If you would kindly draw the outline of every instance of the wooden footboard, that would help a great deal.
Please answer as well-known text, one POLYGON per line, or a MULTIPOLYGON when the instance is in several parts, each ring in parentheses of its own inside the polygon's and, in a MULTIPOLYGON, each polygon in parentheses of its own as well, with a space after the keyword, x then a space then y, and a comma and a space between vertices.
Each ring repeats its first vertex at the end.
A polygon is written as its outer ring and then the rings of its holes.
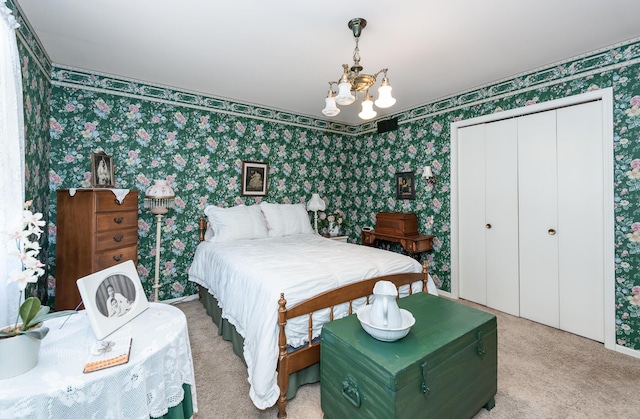
MULTIPOLYGON (((302 302, 290 308, 287 308, 284 293, 280 295, 278 316, 279 334, 278 342, 279 348, 278 367, 278 385, 280 389, 280 396, 278 400, 278 418, 286 418, 287 393, 289 385, 289 375, 320 361, 320 340, 314 343, 312 339, 313 327, 313 313, 325 309, 330 308, 330 320, 333 320, 335 306, 345 303, 349 303, 349 314, 353 313, 353 301, 366 296, 366 304, 369 304, 369 298, 372 294, 375 283, 382 280, 393 282, 397 288, 403 285, 411 284, 418 281, 422 281, 422 291, 427 293, 428 269, 426 260, 423 264, 422 273, 409 273, 388 275, 365 280, 323 293, 302 302), (287 340, 285 329, 288 320, 304 315, 309 315, 308 326, 308 344, 304 348, 300 348, 291 353, 287 353, 287 340)), ((413 290, 409 285, 409 295, 413 290)))

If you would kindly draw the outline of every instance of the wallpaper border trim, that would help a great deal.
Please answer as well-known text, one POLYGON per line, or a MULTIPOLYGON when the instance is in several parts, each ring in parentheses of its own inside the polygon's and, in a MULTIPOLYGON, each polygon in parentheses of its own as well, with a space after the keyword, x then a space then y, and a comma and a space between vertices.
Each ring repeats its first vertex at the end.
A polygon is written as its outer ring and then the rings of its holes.
MULTIPOLYGON (((159 102, 174 104, 204 110, 239 116, 249 117, 266 121, 354 136, 377 131, 377 120, 354 126, 322 120, 312 117, 236 101, 156 84, 53 64, 51 81, 53 85, 84 89, 159 102)), ((573 79, 603 72, 640 62, 640 38, 635 38, 630 40, 493 82, 476 88, 461 92, 391 116, 398 118, 400 124, 411 122, 431 116, 515 94, 573 79)))
POLYGON ((516 93, 520 93, 603 72, 634 64, 640 62, 640 37, 638 37, 600 49, 532 70, 528 71, 442 98, 419 107, 397 114, 400 124, 412 122, 427 117, 486 102, 492 100, 498 100, 516 93), (617 50, 625 48, 624 55, 617 50))
POLYGON ((62 65, 55 64, 52 73, 52 85, 83 89, 158 102, 172 104, 237 116, 249 117, 255 119, 343 134, 357 135, 357 127, 315 118, 304 115, 298 115, 290 112, 232 100, 191 91, 178 89, 163 85, 157 84, 80 69, 62 65))

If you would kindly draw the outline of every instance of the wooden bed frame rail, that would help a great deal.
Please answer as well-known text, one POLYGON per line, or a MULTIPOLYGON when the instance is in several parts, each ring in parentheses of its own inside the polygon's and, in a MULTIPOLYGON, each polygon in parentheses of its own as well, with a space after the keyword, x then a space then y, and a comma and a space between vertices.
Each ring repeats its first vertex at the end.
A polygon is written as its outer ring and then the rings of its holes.
MULTIPOLYGON (((278 376, 277 381, 281 392, 277 403, 278 409, 277 418, 286 418, 287 393, 289 386, 289 375, 319 362, 320 358, 320 341, 313 342, 313 313, 326 309, 330 310, 330 322, 334 317, 334 307, 344 303, 349 303, 348 314, 353 314, 353 301, 362 298, 366 298, 366 304, 369 304, 369 298, 372 294, 375 283, 382 280, 393 282, 397 288, 420 281, 422 282, 422 292, 427 292, 428 268, 426 260, 422 266, 422 273, 408 273, 387 275, 364 280, 314 296, 292 307, 287 308, 284 293, 281 293, 279 301, 278 318, 279 333, 278 340, 279 351, 277 367, 278 376), (304 315, 308 315, 308 342, 306 346, 289 353, 287 351, 287 339, 285 331, 286 321, 304 315)), ((199 216, 199 240, 204 242, 205 232, 208 224, 206 216, 199 216)), ((409 294, 414 293, 409 285, 409 294)))
MULTIPOLYGON (((411 273, 387 275, 360 281, 337 289, 331 290, 308 299, 290 308, 287 308, 284 293, 281 294, 278 304, 279 308, 278 319, 279 330, 278 384, 280 391, 280 396, 277 403, 278 407, 278 418, 286 418, 287 393, 289 385, 289 375, 320 361, 320 342, 313 342, 312 338, 313 328, 313 313, 325 309, 330 309, 330 321, 333 320, 335 306, 349 302, 349 314, 353 313, 353 301, 360 298, 366 297, 366 304, 369 304, 369 298, 372 294, 375 283, 382 280, 393 282, 397 288, 404 285, 411 284, 418 281, 422 281, 422 292, 427 292, 428 268, 426 260, 422 267, 422 273, 411 273), (300 348, 291 353, 287 353, 287 340, 285 329, 288 320, 304 315, 309 315, 308 332, 308 343, 304 348, 300 348)), ((409 294, 412 294, 412 287, 409 285, 409 294)))

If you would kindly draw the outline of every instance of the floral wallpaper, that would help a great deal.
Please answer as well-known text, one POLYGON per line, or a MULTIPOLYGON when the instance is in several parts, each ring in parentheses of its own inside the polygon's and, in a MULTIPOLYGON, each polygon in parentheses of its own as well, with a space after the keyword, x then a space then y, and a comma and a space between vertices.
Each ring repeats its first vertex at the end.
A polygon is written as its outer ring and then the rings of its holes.
MULTIPOLYGON (((119 96, 87 90, 54 86, 52 95, 51 138, 52 143, 50 181, 51 199, 55 200, 54 192, 60 188, 90 187, 90 152, 101 150, 114 157, 116 185, 120 188, 136 189, 140 191, 138 272, 150 296, 155 271, 155 217, 143 209, 142 200, 144 192, 154 179, 167 179, 176 193, 175 211, 171 211, 163 220, 160 299, 175 298, 196 293, 196 287, 187 280, 187 271, 198 241, 198 218, 209 204, 224 206, 256 203, 262 199, 279 203, 304 202, 311 197, 312 191, 328 196, 338 188, 335 184, 336 174, 341 172, 339 159, 332 152, 343 140, 341 136, 294 126, 283 126, 276 123, 194 109, 179 105, 119 96), (244 160, 269 162, 268 196, 264 198, 241 197, 241 167, 244 160)), ((50 245, 55 251, 55 226, 51 225, 50 245)), ((52 206, 51 219, 55 225, 56 212, 52 206)))
MULTIPOLYGON (((356 127, 336 126, 293 115, 277 115, 277 111, 231 103, 134 81, 54 66, 51 76, 50 145, 44 139, 36 141, 30 157, 32 164, 41 157, 47 159, 47 145, 50 149, 49 196, 39 195, 39 202, 50 201, 49 262, 55 261, 55 191, 60 188, 89 186, 90 151, 102 150, 114 156, 117 186, 144 190, 154 179, 167 178, 177 192, 176 208, 163 221, 161 276, 161 299, 190 295, 196 291, 186 275, 197 241, 197 219, 207 204, 228 206, 254 203, 260 199, 240 197, 241 165, 243 160, 266 161, 270 166, 268 202, 305 202, 315 191, 328 200, 327 211, 342 210, 347 215, 349 240, 358 243, 361 227, 373 224, 378 211, 416 212, 422 234, 435 234, 434 251, 424 255, 430 262, 430 271, 443 290, 450 291, 450 127, 452 122, 612 86, 614 93, 615 295, 616 344, 640 351, 640 211, 637 204, 640 200, 640 42, 636 40, 471 90, 398 114, 399 130, 382 134, 373 133, 375 121, 356 127), (395 172, 415 171, 417 183, 416 200, 396 200, 393 184, 395 172), (433 190, 426 188, 419 174, 424 165, 430 165, 439 180, 433 190)), ((155 256, 154 218, 140 204, 139 225, 139 273, 150 296, 155 256)), ((35 83, 24 82, 33 105, 46 103, 46 92, 41 96, 38 76, 35 83)), ((43 109, 33 114, 32 129, 39 127, 36 115, 48 117, 43 109)), ((42 192, 42 183, 33 182, 33 192, 42 192)), ((46 169, 48 163, 38 162, 35 167, 46 169)), ((47 90, 46 77, 42 87, 47 90)))

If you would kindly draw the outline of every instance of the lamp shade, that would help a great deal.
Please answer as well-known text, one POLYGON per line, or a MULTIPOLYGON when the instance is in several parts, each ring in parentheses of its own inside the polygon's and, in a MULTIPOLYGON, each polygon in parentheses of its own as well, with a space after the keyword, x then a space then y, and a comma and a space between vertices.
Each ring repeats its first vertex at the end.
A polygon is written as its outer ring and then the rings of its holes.
POLYGON ((378 90, 379 95, 377 100, 375 101, 375 105, 380 108, 387 108, 392 106, 396 103, 396 99, 391 96, 392 87, 391 87, 387 78, 388 77, 384 77, 382 81, 381 85, 378 90))
POLYGON ((168 184, 166 180, 155 180, 153 185, 146 190, 144 202, 145 208, 149 209, 154 214, 166 214, 169 208, 174 208, 175 194, 171 187, 168 184))
POLYGON ((434 176, 432 170, 430 166, 425 166, 423 170, 423 175, 421 175, 425 178, 430 178, 434 176))
POLYGON ((340 109, 338 109, 336 105, 335 98, 332 96, 328 96, 325 100, 326 105, 322 112, 325 116, 329 116, 329 117, 338 115, 340 113, 340 109))
POLYGON ((351 89, 352 87, 350 82, 346 81, 341 81, 338 86, 339 91, 337 97, 336 95, 335 101, 340 105, 349 105, 355 101, 355 97, 351 93, 351 89))
POLYGON ((367 93, 363 102, 362 103, 362 111, 357 115, 362 119, 367 120, 375 117, 378 113, 373 110, 373 101, 371 100, 371 96, 367 93))
POLYGON ((325 210, 326 206, 325 201, 320 198, 318 193, 314 193, 313 192, 312 197, 308 203, 307 204, 307 210, 310 211, 321 211, 325 210))

